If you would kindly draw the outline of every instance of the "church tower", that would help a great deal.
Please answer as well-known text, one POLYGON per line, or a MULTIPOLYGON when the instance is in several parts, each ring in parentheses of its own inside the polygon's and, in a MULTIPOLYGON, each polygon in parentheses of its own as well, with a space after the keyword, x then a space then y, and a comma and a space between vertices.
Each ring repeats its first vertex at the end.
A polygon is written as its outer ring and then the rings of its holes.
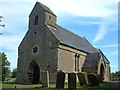
POLYGON ((34 7, 29 16, 29 27, 30 31, 32 29, 40 28, 38 27, 44 26, 44 24, 46 24, 53 27, 56 25, 56 20, 57 16, 46 6, 42 4, 39 2, 37 2, 34 7))
POLYGON ((18 57, 17 80, 15 80, 21 83, 34 84, 42 83, 41 82, 41 75, 42 71, 49 71, 50 75, 50 80, 51 82, 55 82, 56 79, 52 78, 56 76, 57 64, 57 48, 56 48, 58 44, 57 43, 58 41, 53 34, 49 28, 50 27, 55 28, 56 24, 56 18, 57 18, 55 14, 46 6, 40 3, 41 2, 36 2, 35 6, 34 7, 29 16, 29 25, 28 30, 26 34, 23 39, 18 48, 18 57), (54 46, 54 49, 50 49, 53 48, 54 46))

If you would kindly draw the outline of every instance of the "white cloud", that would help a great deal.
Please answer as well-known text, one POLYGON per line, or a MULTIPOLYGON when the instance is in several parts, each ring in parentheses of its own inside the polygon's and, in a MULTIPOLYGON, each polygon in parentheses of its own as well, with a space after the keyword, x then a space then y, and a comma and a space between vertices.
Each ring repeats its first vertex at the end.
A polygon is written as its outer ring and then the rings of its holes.
MULTIPOLYGON (((114 50, 110 50, 106 51, 106 53, 108 56, 109 58, 109 56, 115 58, 118 58, 119 52, 118 54, 118 49, 112 49, 114 50)), ((105 52, 104 51, 104 53, 105 53, 105 52)), ((117 60, 118 59, 116 59, 116 60, 117 60)), ((115 62, 116 62, 116 61, 115 60, 115 62)))
POLYGON ((52 10, 57 13, 59 14, 60 13, 64 13, 62 14, 68 13, 79 16, 85 16, 100 17, 107 17, 111 15, 116 11, 114 10, 109 10, 109 8, 106 8, 110 5, 113 4, 117 4, 118 0, 4 0, 1 2, 27 2, 36 3, 34 2, 39 1, 44 4, 50 7, 51 9, 52 10))
POLYGON ((1 39, 0 44, 0 53, 2 51, 3 53, 4 51, 7 56, 8 61, 11 63, 10 68, 11 66, 11 70, 14 70, 12 69, 17 67, 17 59, 18 53, 17 55, 18 50, 18 46, 22 38, 22 36, 16 36, 18 35, 14 36, 10 36, 2 35, 4 36, 0 37, 0 41, 1 39))
POLYGON ((1 50, 0 51, 5 52, 5 53, 7 56, 9 62, 11 63, 10 68, 11 66, 11 70, 14 70, 12 69, 17 67, 17 61, 18 53, 17 55, 18 50, 18 46, 19 46, 21 39, 22 41, 23 36, 21 34, 20 36, 16 35, 13 36, 9 35, 3 35, 1 39, 0 37, 1 42, 0 40, 0 48, 1 50))
POLYGON ((97 42, 99 40, 103 39, 104 37, 107 33, 107 29, 106 25, 102 25, 104 24, 100 25, 100 29, 98 30, 97 35, 96 35, 94 40, 93 41, 93 42, 97 42))
POLYGON ((117 26, 118 28, 117 24, 118 26, 117 17, 117 12, 115 12, 112 16, 103 18, 103 20, 99 26, 99 28, 95 37, 93 41, 93 43, 98 42, 100 40, 104 39, 104 38, 109 32, 118 30, 117 26))
POLYGON ((77 22, 81 25, 97 25, 106 24, 104 22, 98 21, 87 21, 83 20, 85 21, 79 21, 77 22))
POLYGON ((107 45, 99 46, 100 47, 116 47, 120 46, 119 44, 111 44, 107 45))
POLYGON ((119 65, 112 65, 111 67, 113 68, 120 67, 119 65))
MULTIPOLYGON (((108 1, 102 0, 58 0, 60 1, 56 0, 48 0, 49 2, 48 7, 50 4, 51 9, 55 11, 56 12, 61 12, 68 13, 78 16, 86 16, 91 17, 89 16, 94 17, 108 17, 114 13, 114 10, 108 10, 110 9, 106 7, 116 2, 112 2, 107 0, 108 1), (62 4, 62 8, 61 6, 62 4)), ((40 1, 42 0, 38 0, 40 1)))
POLYGON ((21 36, 15 35, 13 36, 9 35, 11 36, 7 35, 3 35, 1 39, 0 46, 0 48, 8 50, 16 51, 19 44, 22 38, 22 34, 21 36))
POLYGON ((17 51, 12 51, 14 52, 10 51, 12 52, 5 52, 5 53, 7 56, 7 58, 10 63, 10 69, 12 70, 17 67, 17 55, 18 57, 17 51))

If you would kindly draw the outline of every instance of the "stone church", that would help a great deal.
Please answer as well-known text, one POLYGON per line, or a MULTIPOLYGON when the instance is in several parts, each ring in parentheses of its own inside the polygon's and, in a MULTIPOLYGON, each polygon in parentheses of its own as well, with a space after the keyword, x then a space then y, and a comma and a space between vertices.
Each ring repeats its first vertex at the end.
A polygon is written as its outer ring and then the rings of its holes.
POLYGON ((50 82, 56 82, 56 75, 59 70, 61 70, 65 72, 65 73, 76 72, 74 73, 81 72, 94 73, 99 75, 104 81, 109 81, 110 79, 110 63, 106 57, 102 52, 100 49, 95 48, 90 44, 86 38, 81 37, 77 35, 58 25, 57 26, 56 20, 57 22, 57 17, 48 7, 44 5, 37 1, 34 7, 29 16, 29 27, 27 32, 23 39, 18 48, 18 56, 17 75, 17 82, 27 84, 36 84, 41 83, 41 72, 44 71, 48 71, 49 73, 50 82))

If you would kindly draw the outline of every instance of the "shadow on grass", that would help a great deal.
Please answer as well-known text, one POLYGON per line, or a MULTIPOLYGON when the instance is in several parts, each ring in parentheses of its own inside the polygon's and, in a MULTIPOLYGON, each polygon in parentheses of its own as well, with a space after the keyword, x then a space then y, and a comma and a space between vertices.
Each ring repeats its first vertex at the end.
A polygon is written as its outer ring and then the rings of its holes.
POLYGON ((0 90, 21 90, 18 88, 3 88, 0 90))
POLYGON ((2 82, 2 84, 19 84, 21 83, 13 82, 2 82))
MULTIPOLYGON (((4 90, 67 90, 65 89, 70 90, 72 89, 68 89, 68 85, 66 84, 65 83, 65 88, 63 89, 58 89, 56 88, 56 84, 54 83, 49 85, 51 86, 49 88, 45 87, 42 87, 42 84, 29 85, 25 85, 29 87, 30 88, 23 88, 25 89, 21 88, 23 89, 17 88, 6 88, 8 87, 1 89, 4 90)), ((109 87, 111 84, 112 83, 114 82, 108 82, 106 83, 101 83, 100 86, 91 86, 87 85, 85 86, 81 86, 79 85, 81 84, 77 83, 77 89, 75 90, 94 90, 92 89, 99 90, 105 90, 105 88, 109 87)), ((19 83, 13 82, 3 82, 4 85, 14 85, 12 86, 17 85, 24 85, 19 83)))

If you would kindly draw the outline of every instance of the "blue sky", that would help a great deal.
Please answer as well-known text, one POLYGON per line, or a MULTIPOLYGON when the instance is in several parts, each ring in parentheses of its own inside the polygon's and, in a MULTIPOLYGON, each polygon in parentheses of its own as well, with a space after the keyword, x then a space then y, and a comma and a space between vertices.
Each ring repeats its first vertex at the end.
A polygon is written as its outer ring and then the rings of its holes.
POLYGON ((118 1, 120 0, 3 0, 1 1, 0 12, 1 10, 0 15, 4 15, 3 24, 4 22, 6 26, 5 28, 1 28, 0 32, 4 33, 3 34, 0 38, 0 51, 5 52, 11 64, 11 70, 17 67, 17 55, 18 50, 17 49, 20 43, 28 29, 28 23, 29 15, 36 1, 38 1, 48 6, 57 16, 57 24, 79 35, 79 36, 86 37, 87 40, 95 47, 101 49, 106 56, 110 62, 112 72, 118 71, 118 45, 119 47, 118 40, 118 21, 117 23, 118 17, 118 1))

